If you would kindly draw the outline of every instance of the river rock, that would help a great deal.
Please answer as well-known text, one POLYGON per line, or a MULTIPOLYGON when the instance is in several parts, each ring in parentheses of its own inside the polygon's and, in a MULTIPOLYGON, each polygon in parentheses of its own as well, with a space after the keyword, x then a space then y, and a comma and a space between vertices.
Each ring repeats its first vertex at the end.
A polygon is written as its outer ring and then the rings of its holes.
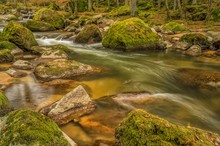
POLYGON ((191 69, 183 68, 185 69, 180 69, 175 76, 176 80, 180 82, 182 84, 189 87, 201 87, 205 88, 209 87, 214 88, 220 87, 220 72, 211 71, 196 69, 191 69))
POLYGON ((219 140, 220 136, 217 134, 199 129, 197 128, 181 126, 173 124, 167 121, 156 116, 150 114, 140 109, 132 111, 128 116, 128 117, 124 119, 121 123, 116 129, 115 133, 116 137, 116 145, 120 146, 124 146, 159 145, 172 145, 176 146, 181 145, 216 145, 214 144, 220 145, 219 140))
POLYGON ((91 44, 92 43, 96 43, 101 42, 102 38, 102 36, 101 32, 98 27, 97 25, 93 24, 89 25, 86 25, 77 35, 75 39, 75 42, 78 43, 87 43, 91 44))
POLYGON ((185 52, 186 55, 193 56, 200 56, 202 53, 202 48, 198 45, 194 45, 192 46, 187 50, 185 52))
POLYGON ((4 94, 0 92, 0 117, 4 116, 10 112, 14 110, 12 109, 14 109, 12 105, 9 101, 7 97, 4 95, 2 95, 4 94))
POLYGON ((179 23, 175 22, 170 22, 168 23, 163 26, 161 31, 163 32, 161 33, 169 34, 173 34, 180 33, 187 30, 187 28, 183 25, 179 23))
POLYGON ((15 78, 19 78, 27 76, 27 72, 26 74, 25 72, 13 69, 10 69, 6 71, 6 73, 15 78))
POLYGON ((161 49, 160 45, 157 44, 159 44, 160 36, 152 31, 150 27, 146 24, 141 19, 137 18, 131 18, 121 21, 117 22, 110 27, 104 36, 102 42, 103 46, 107 48, 122 50, 129 51, 133 51, 151 49, 161 49))
POLYGON ((41 56, 42 59, 68 59, 68 56, 64 51, 60 50, 47 50, 49 51, 44 51, 44 52, 41 56))
POLYGON ((88 114, 92 112, 95 108, 95 104, 91 99, 84 88, 80 85, 74 89, 63 97, 62 99, 48 107, 45 108, 40 111, 53 119, 56 123, 61 124, 65 124, 71 121, 72 120, 78 120, 78 118, 86 114, 88 114))
POLYGON ((41 31, 43 32, 48 31, 52 31, 57 29, 52 25, 48 23, 40 21, 28 20, 25 24, 26 27, 32 31, 41 31))
POLYGON ((0 63, 12 62, 14 60, 14 56, 12 55, 10 50, 8 49, 2 49, 4 50, 0 50, 0 63))
POLYGON ((17 110, 13 112, 12 112, 0 122, 0 137, 1 137, 0 141, 0 145, 4 146, 9 145, 37 145, 46 146, 50 145, 65 146, 70 146, 70 145, 66 139, 62 132, 59 128, 51 119, 47 117, 42 114, 29 110, 17 110))
POLYGON ((2 34, 4 40, 7 40, 13 43, 25 51, 29 50, 32 46, 37 46, 38 44, 32 32, 28 29, 22 25, 16 22, 10 21, 4 28, 2 34))
POLYGON ((24 53, 24 51, 19 48, 14 48, 16 49, 11 50, 11 54, 12 54, 15 60, 20 59, 23 57, 24 53))
POLYGON ((93 73, 100 72, 100 69, 97 68, 92 66, 75 61, 71 60, 67 60, 59 59, 57 60, 55 60, 40 64, 35 68, 34 73, 38 79, 46 80, 61 79, 75 78, 84 75, 92 74, 93 73))
POLYGON ((12 67, 17 68, 15 69, 29 70, 33 69, 33 66, 31 62, 24 60, 17 60, 17 61, 13 63, 12 67))

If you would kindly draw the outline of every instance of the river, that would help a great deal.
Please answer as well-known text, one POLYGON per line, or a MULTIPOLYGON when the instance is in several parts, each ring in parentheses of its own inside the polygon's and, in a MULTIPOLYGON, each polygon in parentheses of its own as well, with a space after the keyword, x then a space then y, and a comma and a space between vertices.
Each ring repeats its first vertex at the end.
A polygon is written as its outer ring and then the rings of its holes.
MULTIPOLYGON (((114 128, 127 114, 132 109, 140 108, 166 119, 176 124, 193 126, 219 133, 220 133, 220 88, 212 91, 201 90, 182 86, 177 82, 173 78, 178 69, 185 68, 195 68, 216 71, 220 71, 219 63, 220 59, 206 58, 201 57, 197 58, 188 57, 181 54, 170 52, 121 52, 104 48, 100 44, 86 45, 74 44, 72 41, 43 37, 55 32, 49 33, 34 33, 38 36, 37 40, 40 45, 49 45, 62 44, 67 46, 77 52, 73 56, 74 60, 93 65, 99 66, 107 70, 103 74, 85 78, 78 82, 88 86, 88 92, 97 103, 97 109, 90 115, 83 117, 79 123, 71 122, 60 127, 65 132, 80 145, 90 145, 95 141, 99 140, 111 141, 114 137, 114 128), (130 97, 129 99, 121 98, 114 100, 109 100, 108 96, 123 92, 144 92, 145 96, 130 97)), ((39 84, 32 73, 27 77, 21 78, 19 83, 15 83, 4 92, 9 98, 16 108, 32 108, 30 103, 39 104, 45 100, 52 98, 60 98, 72 89, 63 90, 63 88, 58 92, 51 88, 45 89, 40 82, 39 84)))

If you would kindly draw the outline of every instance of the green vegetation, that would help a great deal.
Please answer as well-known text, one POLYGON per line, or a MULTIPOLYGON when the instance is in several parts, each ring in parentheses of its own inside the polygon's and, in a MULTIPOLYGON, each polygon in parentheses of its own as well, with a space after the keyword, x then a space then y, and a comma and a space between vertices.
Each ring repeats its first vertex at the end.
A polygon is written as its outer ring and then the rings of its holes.
POLYGON ((114 49, 118 49, 130 51, 148 49, 156 49, 158 43, 160 38, 157 34, 152 31, 150 27, 141 20, 137 18, 130 18, 116 23, 111 26, 104 36, 103 39, 102 43, 104 47, 114 49))
POLYGON ((16 22, 12 22, 11 20, 4 28, 2 34, 3 39, 11 42, 15 44, 20 48, 26 50, 30 49, 33 45, 34 46, 38 45, 32 32, 28 29, 22 25, 16 22))
POLYGON ((170 22, 166 24, 163 26, 163 28, 164 30, 169 32, 176 33, 185 31, 188 29, 186 27, 176 22, 170 22))
POLYGON ((64 137, 60 129, 59 128, 52 120, 45 116, 39 113, 33 111, 27 110, 18 110, 9 114, 1 128, 0 134, 1 138, 0 141, 0 145, 28 145, 32 146, 37 145, 45 146, 52 145, 68 146, 69 145, 67 141, 64 137))
POLYGON ((11 50, 7 49, 2 49, 4 50, 0 50, 0 56, 1 60, 0 58, 0 63, 12 62, 14 58, 12 54, 11 55, 11 50))
POLYGON ((26 27, 32 31, 52 31, 57 29, 52 25, 48 23, 40 21, 28 20, 25 25, 26 27))
POLYGON ((195 145, 210 146, 214 145, 215 141, 220 138, 217 134, 191 127, 178 126, 169 122, 165 120, 150 114, 142 110, 136 110, 132 112, 131 112, 128 116, 116 129, 116 136, 118 143, 119 143, 124 146, 131 146, 158 145, 169 146, 190 145, 195 145))
POLYGON ((9 101, 5 95, 2 95, 4 94, 0 92, 0 117, 4 116, 13 110, 13 106, 12 105, 9 101))
POLYGON ((18 47, 14 44, 8 41, 0 41, 0 50, 4 49, 8 49, 11 50, 16 48, 18 47))
POLYGON ((62 15, 61 15, 57 12, 51 9, 45 8, 43 8, 38 11, 36 13, 33 19, 33 20, 38 21, 42 21, 50 24, 54 26, 55 28, 60 29, 64 27, 64 20, 62 15))
POLYGON ((207 45, 209 44, 208 39, 206 36, 200 33, 189 33, 191 34, 186 34, 181 37, 180 40, 181 41, 186 42, 193 45, 207 45))

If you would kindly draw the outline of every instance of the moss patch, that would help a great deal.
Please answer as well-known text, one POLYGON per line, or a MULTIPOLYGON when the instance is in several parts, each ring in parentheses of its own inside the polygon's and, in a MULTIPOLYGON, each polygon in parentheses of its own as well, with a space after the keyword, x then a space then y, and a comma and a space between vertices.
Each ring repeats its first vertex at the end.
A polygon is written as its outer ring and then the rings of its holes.
POLYGON ((57 12, 53 10, 47 8, 43 8, 38 11, 36 13, 33 19, 33 20, 38 21, 42 21, 50 24, 54 26, 55 28, 60 29, 64 27, 64 23, 63 16, 61 15, 57 12))
POLYGON ((45 116, 39 113, 28 110, 18 110, 9 114, 9 115, 6 119, 5 123, 2 127, 0 133, 1 138, 0 141, 0 145, 40 145, 44 146, 53 145, 67 146, 69 145, 67 141, 62 134, 61 130, 59 128, 52 120, 45 116))
POLYGON ((18 23, 14 22, 9 22, 4 28, 2 34, 2 38, 3 36, 4 40, 7 40, 15 44, 20 48, 26 50, 30 49, 33 45, 34 46, 38 45, 32 32, 28 29, 22 25, 18 23))
POLYGON ((119 143, 124 146, 131 146, 154 145, 172 146, 187 145, 196 145, 209 146, 214 145, 215 142, 220 138, 219 135, 199 129, 191 127, 188 128, 183 126, 178 126, 158 117, 152 115, 142 110, 136 110, 132 112, 128 115, 128 116, 116 129, 116 136, 118 143, 119 143))
POLYGON ((111 12, 110 11, 108 15, 111 17, 115 17, 122 16, 130 15, 131 9, 130 11, 130 6, 129 6, 125 5, 127 6, 122 6, 118 8, 113 9, 111 12))
POLYGON ((102 43, 104 47, 114 49, 118 49, 130 51, 135 50, 151 49, 155 49, 160 38, 157 34, 152 31, 150 27, 141 20, 138 18, 130 18, 116 23, 111 26, 106 33, 103 38, 102 43))
POLYGON ((11 50, 16 48, 18 47, 14 44, 8 41, 1 41, 0 44, 0 50, 4 49, 8 49, 11 50))
POLYGON ((25 25, 26 27, 32 31, 52 31, 56 29, 54 26, 48 23, 40 21, 28 20, 25 25))
POLYGON ((186 27, 176 22, 170 22, 166 24, 163 26, 163 29, 166 31, 170 31, 175 33, 180 32, 186 31, 188 29, 186 27))
POLYGON ((190 43, 188 44, 195 45, 200 45, 201 47, 205 46, 209 46, 210 42, 209 44, 208 39, 205 35, 198 33, 189 33, 191 34, 186 34, 181 37, 180 40, 180 41, 190 43))
POLYGON ((0 117, 5 116, 5 115, 13 110, 13 106, 12 105, 9 101, 6 96, 4 96, 0 91, 0 117))
POLYGON ((86 25, 80 33, 76 36, 75 41, 75 42, 80 43, 92 43, 101 42, 102 38, 102 36, 101 32, 98 27, 97 25, 93 24, 89 25, 86 25))
POLYGON ((2 49, 4 50, 0 50, 0 63, 12 62, 14 58, 12 54, 11 55, 11 50, 7 49, 2 49))

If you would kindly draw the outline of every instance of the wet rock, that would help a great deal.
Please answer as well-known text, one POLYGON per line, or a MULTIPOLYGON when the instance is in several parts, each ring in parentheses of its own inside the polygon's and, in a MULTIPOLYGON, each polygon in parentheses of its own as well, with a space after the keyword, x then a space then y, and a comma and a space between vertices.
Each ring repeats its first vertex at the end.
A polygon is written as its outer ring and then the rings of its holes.
POLYGON ((91 113, 95 108, 95 104, 90 98, 90 97, 82 86, 80 85, 64 96, 62 99, 48 107, 45 108, 41 110, 41 113, 45 114, 52 118, 56 123, 61 124, 65 124, 71 121, 72 120, 77 120, 83 115, 91 113))
POLYGON ((55 60, 44 63, 39 64, 35 69, 34 74, 35 72, 36 77, 40 79, 45 80, 62 79, 75 78, 84 75, 84 76, 90 74, 100 72, 100 69, 96 68, 92 66, 75 61, 71 60, 65 60, 57 59, 59 60, 55 60))
POLYGON ((186 55, 193 56, 200 56, 202 53, 202 48, 198 45, 194 45, 192 46, 187 50, 185 52, 186 55))
POLYGON ((11 54, 12 54, 15 60, 20 59, 23 57, 24 53, 24 51, 18 48, 14 48, 16 49, 11 50, 11 54))
POLYGON ((6 14, 8 15, 0 15, 0 20, 10 21, 14 20, 18 20, 18 19, 15 15, 11 14, 6 14))
POLYGON ((12 109, 14 109, 12 105, 9 101, 7 97, 4 95, 2 95, 4 94, 0 92, 0 117, 4 116, 10 112, 14 110, 12 109))
POLYGON ((217 51, 213 50, 205 50, 207 51, 203 51, 202 54, 207 57, 213 57, 217 56, 217 51))
POLYGON ((176 79, 182 84, 189 87, 201 87, 205 88, 210 87, 219 87, 220 81, 220 72, 209 71, 205 70, 193 69, 188 69, 184 68, 186 69, 180 69, 175 76, 176 79))
POLYGON ((2 34, 4 40, 7 40, 13 43, 19 47, 21 49, 25 50, 25 51, 30 49, 33 46, 37 46, 38 44, 32 32, 28 29, 22 25, 16 22, 12 22, 11 20, 4 28, 2 34))
POLYGON ((52 25, 48 23, 40 21, 28 20, 25 24, 26 27, 32 31, 41 31, 43 32, 48 31, 52 31, 57 29, 52 25))
POLYGON ((101 42, 102 38, 102 36, 101 32, 98 27, 97 25, 93 24, 89 25, 86 25, 78 34, 75 39, 75 42, 78 43, 87 43, 91 44, 92 43, 96 43, 101 42))
POLYGON ((1 78, 0 83, 0 90, 4 90, 10 85, 14 82, 14 78, 13 78, 9 75, 6 73, 0 72, 0 80, 1 78))
POLYGON ((137 18, 131 18, 121 21, 117 22, 109 28, 103 38, 102 43, 104 47, 114 49, 129 51, 145 50, 150 49, 161 49, 159 41, 160 40, 160 36, 152 31, 150 27, 144 23, 141 19, 137 18))
POLYGON ((8 49, 2 49, 4 50, 0 50, 0 56, 1 60, 0 58, 0 63, 12 62, 14 60, 14 56, 12 55, 10 50, 8 49))
POLYGON ((17 68, 15 69, 29 70, 33 69, 33 66, 31 62, 23 60, 17 60, 17 61, 13 63, 12 67, 17 68))
POLYGON ((115 136, 116 134, 116 145, 130 146, 145 145, 177 145, 175 146, 182 145, 213 145, 220 136, 217 134, 199 129, 191 127, 178 126, 156 116, 150 114, 142 110, 135 110, 130 113, 127 118, 124 119, 121 123, 116 129, 115 136))
POLYGON ((11 112, 2 122, 0 129, 0 134, 1 138, 0 141, 0 145, 39 145, 44 146, 53 145, 68 146, 70 145, 57 125, 49 118, 39 113, 29 110, 16 110, 18 111, 11 112))
POLYGON ((15 78, 19 78, 27 76, 27 72, 26 74, 25 72, 13 69, 10 69, 6 71, 6 73, 15 78))
POLYGON ((42 59, 68 59, 68 56, 64 51, 60 50, 47 50, 49 51, 44 51, 44 52, 41 56, 42 59))

